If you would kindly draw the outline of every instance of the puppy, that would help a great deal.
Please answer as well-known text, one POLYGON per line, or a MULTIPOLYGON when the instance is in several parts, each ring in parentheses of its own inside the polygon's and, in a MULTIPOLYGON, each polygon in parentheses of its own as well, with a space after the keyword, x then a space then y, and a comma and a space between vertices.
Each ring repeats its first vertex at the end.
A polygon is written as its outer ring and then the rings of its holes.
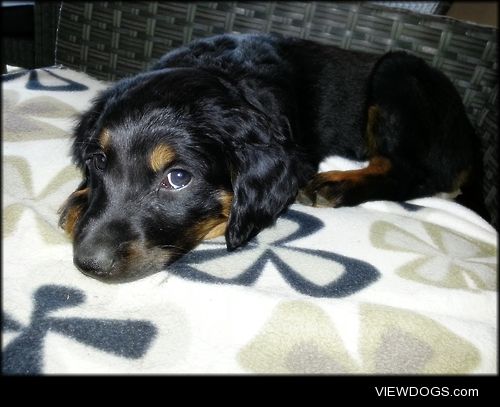
POLYGON ((72 156, 84 179, 61 208, 60 224, 73 240, 75 264, 84 274, 107 281, 126 281, 159 271, 204 240, 224 234, 229 251, 238 248, 276 220, 296 198, 315 206, 353 206, 369 200, 401 201, 462 188, 461 201, 486 217, 487 213, 482 200, 480 146, 457 91, 445 75, 429 66, 421 59, 403 52, 391 52, 381 56, 350 51, 305 40, 264 34, 217 36, 197 41, 168 53, 149 71, 119 81, 94 99, 91 108, 82 115, 75 129, 72 156), (330 154, 370 162, 366 168, 353 171, 316 173, 321 160, 330 154))

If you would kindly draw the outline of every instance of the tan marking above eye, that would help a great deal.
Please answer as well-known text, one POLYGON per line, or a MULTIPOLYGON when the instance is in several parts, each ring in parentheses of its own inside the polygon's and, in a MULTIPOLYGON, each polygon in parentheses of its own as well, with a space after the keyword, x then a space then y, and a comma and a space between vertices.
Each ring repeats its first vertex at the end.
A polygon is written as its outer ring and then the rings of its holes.
POLYGON ((106 152, 109 149, 110 145, 110 134, 109 130, 105 128, 101 133, 99 137, 99 143, 102 150, 106 152))
POLYGON ((160 171, 171 163, 172 163, 175 157, 175 153, 173 149, 167 145, 161 144, 154 148, 150 155, 149 160, 150 167, 156 172, 160 171))

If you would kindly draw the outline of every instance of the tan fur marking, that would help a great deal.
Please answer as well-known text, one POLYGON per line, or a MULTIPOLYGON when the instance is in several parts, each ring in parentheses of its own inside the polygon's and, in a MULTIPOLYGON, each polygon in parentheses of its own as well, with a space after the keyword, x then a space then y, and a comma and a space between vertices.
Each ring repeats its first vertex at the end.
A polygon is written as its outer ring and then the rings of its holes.
POLYGON ((72 238, 74 238, 74 229, 77 222, 81 215, 81 213, 83 209, 83 205, 78 205, 71 207, 68 211, 65 218, 64 227, 66 234, 72 238))
POLYGON ((83 196, 88 195, 89 189, 88 187, 81 190, 77 190, 73 192, 62 206, 58 211, 59 214, 64 213, 63 218, 63 223, 60 223, 60 225, 70 237, 74 238, 74 228, 79 218, 84 207, 84 204, 73 203, 67 210, 66 208, 72 200, 77 199, 81 199, 83 196))
POLYGON ((172 148, 164 144, 159 144, 161 145, 156 146, 152 152, 150 156, 149 162, 152 169, 156 172, 160 171, 173 161, 175 157, 175 154, 172 148))
POLYGON ((349 181, 355 183, 360 183, 364 181, 366 177, 370 176, 386 174, 392 167, 391 162, 387 159, 380 156, 376 156, 370 160, 368 167, 359 170, 341 171, 330 171, 317 174, 313 181, 313 185, 319 185, 328 182, 349 181))
POLYGON ((99 137, 99 143, 104 152, 106 152, 109 150, 110 146, 110 134, 108 129, 103 129, 99 137))
POLYGON ((205 220, 194 228, 193 232, 198 240, 206 240, 215 238, 224 235, 226 229, 233 198, 233 194, 226 191, 220 191, 219 196, 219 201, 221 204, 221 214, 217 217, 205 220))
POLYGON ((203 240, 207 240, 215 238, 224 235, 227 227, 227 220, 223 221, 210 229, 210 230, 203 238, 203 240))
POLYGON ((134 242, 128 244, 125 253, 124 257, 128 263, 140 260, 144 255, 144 251, 143 251, 138 243, 134 242))
POLYGON ((299 201, 307 205, 318 206, 335 206, 339 203, 339 198, 335 196, 329 196, 328 191, 328 184, 345 182, 346 184, 343 188, 349 189, 369 181, 369 178, 375 176, 383 176, 389 172, 392 167, 390 160, 380 156, 376 156, 371 159, 367 167, 359 170, 341 171, 329 171, 316 174, 310 182, 304 189, 300 191, 298 197, 299 201), (326 191, 321 192, 322 189, 326 189, 326 191))
POLYGON ((223 217, 217 217, 213 218, 209 218, 202 221, 192 228, 189 235, 194 236, 195 240, 198 241, 207 239, 207 236, 211 236, 210 238, 217 237, 215 236, 221 235, 211 231, 214 229, 220 233, 220 228, 227 223, 227 219, 223 217))
POLYGON ((222 215, 228 218, 230 213, 233 199, 233 194, 229 192, 225 191, 221 191, 219 200, 222 206, 222 215))
POLYGON ((459 189, 467 182, 470 175, 470 169, 468 169, 460 172, 455 180, 453 184, 453 187, 451 192, 457 191, 459 189))
POLYGON ((88 187, 84 188, 85 189, 75 191, 71 194, 70 198, 74 198, 77 197, 79 198, 84 195, 88 195, 89 189, 88 187))
POLYGON ((377 144, 376 139, 375 128, 377 124, 380 111, 379 107, 375 105, 369 106, 368 113, 366 133, 366 144, 367 152, 370 157, 375 155, 377 151, 377 144))

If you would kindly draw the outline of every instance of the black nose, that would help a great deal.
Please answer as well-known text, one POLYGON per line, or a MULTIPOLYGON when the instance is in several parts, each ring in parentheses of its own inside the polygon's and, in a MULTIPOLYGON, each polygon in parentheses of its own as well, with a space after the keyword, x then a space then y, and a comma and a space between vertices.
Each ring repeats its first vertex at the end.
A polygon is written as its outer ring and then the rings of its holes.
POLYGON ((81 245, 74 251, 74 264, 84 273, 93 277, 104 277, 109 276, 112 272, 115 261, 116 251, 109 246, 100 244, 102 245, 81 245))

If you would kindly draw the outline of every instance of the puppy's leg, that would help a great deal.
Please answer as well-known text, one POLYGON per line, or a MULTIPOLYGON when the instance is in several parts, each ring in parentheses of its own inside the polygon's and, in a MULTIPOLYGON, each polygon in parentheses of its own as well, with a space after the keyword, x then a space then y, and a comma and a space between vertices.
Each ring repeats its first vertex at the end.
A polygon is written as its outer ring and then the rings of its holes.
POLYGON ((412 182, 413 176, 409 174, 404 175, 405 170, 387 158, 382 156, 374 156, 366 168, 348 171, 329 171, 316 174, 306 187, 300 192, 299 202, 320 206, 336 207, 341 206, 354 206, 369 200, 394 200, 407 199, 412 193, 407 189, 408 184, 401 184, 407 178, 406 182, 412 182))
POLYGON ((420 197, 433 195, 439 192, 453 192, 461 186, 464 175, 468 168, 466 160, 461 160, 462 156, 453 149, 451 140, 446 140, 442 133, 435 131, 433 127, 440 129, 442 125, 429 119, 419 106, 423 102, 411 100, 404 105, 402 101, 398 106, 398 98, 394 97, 388 102, 382 101, 381 105, 371 105, 367 111, 367 124, 365 134, 365 146, 369 164, 366 168, 349 171, 332 171, 316 174, 298 196, 300 202, 317 206, 354 206, 367 201, 380 200, 403 201, 420 197))
MULTIPOLYGON (((355 171, 319 173, 312 179, 302 192, 316 205, 351 206, 370 200, 389 200, 400 201, 433 195, 439 192, 454 192, 461 187, 466 193, 468 184, 480 185, 477 168, 482 164, 478 158, 479 141, 467 116, 460 97, 453 85, 443 74, 425 64, 422 60, 404 53, 392 53, 385 57, 372 74, 366 114, 365 143, 366 155, 371 162, 367 168, 355 171)), ((476 188, 473 194, 478 202, 482 199, 480 188, 476 188)))
POLYGON ((354 206, 369 200, 406 200, 431 192, 425 184, 425 173, 419 164, 415 164, 415 157, 404 158, 400 147, 399 139, 404 139, 404 135, 397 134, 394 123, 394 112, 391 113, 391 124, 387 123, 387 114, 382 114, 381 107, 372 104, 367 111, 365 138, 365 147, 369 161, 368 167, 362 169, 347 171, 330 171, 316 174, 304 189, 299 192, 298 199, 302 204, 325 207, 354 206), (390 144, 386 142, 387 137, 391 140, 390 144))

